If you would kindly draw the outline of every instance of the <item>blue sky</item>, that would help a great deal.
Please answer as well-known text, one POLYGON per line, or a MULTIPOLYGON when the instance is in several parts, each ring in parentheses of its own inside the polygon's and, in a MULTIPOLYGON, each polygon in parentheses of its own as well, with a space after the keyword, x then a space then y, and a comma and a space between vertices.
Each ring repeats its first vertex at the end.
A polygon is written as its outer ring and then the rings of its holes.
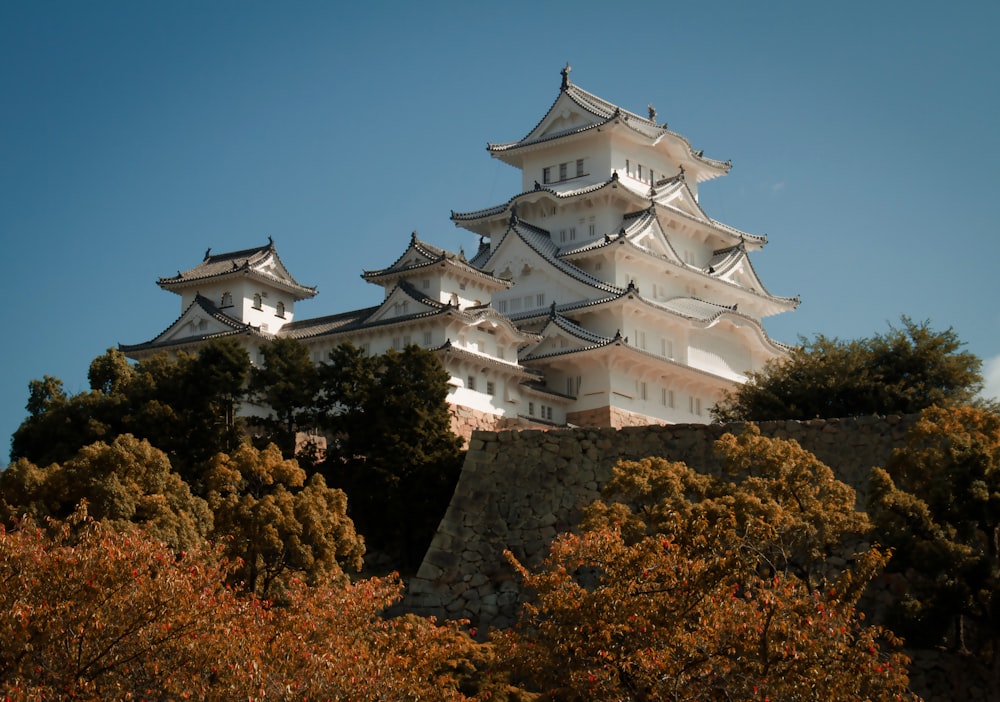
POLYGON ((1000 241, 996 217, 1000 50, 993 34, 1000 21, 1000 4, 979 2, 744 2, 617 4, 604 2, 406 3, 252 2, 62 2, 0 1, 0 227, 4 252, 0 401, 0 436, 9 437, 22 419, 30 378, 61 377, 70 392, 85 391, 88 362, 111 345, 150 340, 180 314, 179 298, 156 287, 155 279, 195 265, 209 246, 217 252, 262 244, 272 235, 284 262, 301 283, 319 286, 319 297, 297 306, 296 316, 316 316, 376 303, 380 291, 359 279, 360 271, 385 266, 403 250, 411 231, 444 248, 473 250, 478 240, 449 222, 449 210, 467 211, 503 202, 519 189, 518 171, 488 157, 484 145, 521 138, 556 98, 562 65, 570 61, 574 83, 628 109, 643 113, 647 104, 709 157, 733 160, 731 175, 702 187, 701 202, 710 215, 770 241, 753 262, 772 293, 803 297, 798 311, 767 320, 769 334, 788 343, 817 333, 849 339, 882 332, 902 315, 956 331, 993 374, 992 393, 1000 393, 1000 310, 996 280, 1000 241))

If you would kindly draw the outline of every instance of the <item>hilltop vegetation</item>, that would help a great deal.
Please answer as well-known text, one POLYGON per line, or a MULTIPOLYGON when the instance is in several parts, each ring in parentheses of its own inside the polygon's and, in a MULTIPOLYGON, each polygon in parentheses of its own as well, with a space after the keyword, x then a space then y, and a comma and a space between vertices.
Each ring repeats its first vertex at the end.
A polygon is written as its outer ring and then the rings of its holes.
MULTIPOLYGON (((932 358, 945 375, 908 372, 881 397, 935 398, 949 406, 929 406, 887 465, 872 470, 868 515, 855 511, 855 492, 795 442, 763 438, 753 425, 717 442, 728 472, 718 477, 661 457, 622 462, 576 530, 557 536, 544 563, 528 568, 511 556, 527 595, 518 626, 478 642, 461 624, 383 615, 402 595, 399 578, 351 578, 372 542, 406 568, 417 562, 452 492, 462 454, 448 427, 445 378, 432 355, 414 347, 376 359, 344 346, 318 367, 292 342, 270 346, 256 372, 240 347, 221 341, 173 361, 158 357, 133 366, 113 350, 91 363, 91 390, 69 397, 55 377, 31 382, 27 418, 12 440, 12 463, 0 480, 0 692, 10 699, 104 699, 125 697, 525 700, 911 700, 898 630, 914 644, 960 651, 990 665, 1000 651, 1000 420, 991 406, 962 406, 980 382, 977 362, 957 352, 953 336, 908 323, 897 335, 895 356, 932 358), (870 624, 858 607, 863 591, 884 568, 896 575, 891 629, 870 624), (248 400, 267 401, 275 412, 248 425, 237 409, 248 400), (306 428, 331 438, 324 450, 295 443, 306 428)), ((813 394, 824 355, 838 356, 823 342, 770 376, 795 376, 813 394)), ((864 368, 882 342, 866 341, 845 368, 864 368)), ((849 406, 835 397, 824 406, 849 406)))

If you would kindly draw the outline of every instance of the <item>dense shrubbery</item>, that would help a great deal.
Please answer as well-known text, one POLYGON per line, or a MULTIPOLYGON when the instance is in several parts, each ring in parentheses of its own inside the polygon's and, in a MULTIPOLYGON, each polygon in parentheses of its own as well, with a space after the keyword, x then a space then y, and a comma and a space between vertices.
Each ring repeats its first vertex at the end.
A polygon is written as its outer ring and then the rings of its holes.
POLYGON ((916 323, 903 316, 900 328, 890 326, 888 332, 857 340, 843 341, 819 335, 812 340, 800 339, 800 345, 791 349, 787 357, 770 362, 760 372, 751 372, 746 383, 724 397, 712 411, 713 417, 720 422, 826 418, 915 413, 932 406, 958 406, 971 403, 983 385, 980 358, 962 350, 963 344, 952 329, 939 332, 932 329, 928 322, 916 323))

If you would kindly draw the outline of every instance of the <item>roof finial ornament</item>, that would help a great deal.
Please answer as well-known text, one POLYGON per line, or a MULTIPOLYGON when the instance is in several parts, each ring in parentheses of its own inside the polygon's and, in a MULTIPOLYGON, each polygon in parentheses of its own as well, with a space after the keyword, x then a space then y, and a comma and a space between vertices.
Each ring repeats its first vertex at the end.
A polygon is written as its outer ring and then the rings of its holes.
POLYGON ((417 239, 417 231, 412 229, 411 234, 411 242, 415 242, 417 239))
POLYGON ((464 246, 460 246, 459 257, 463 262, 466 258, 465 252, 464 250, 464 246))
POLYGON ((655 108, 650 102, 647 106, 649 118, 649 120, 655 123, 657 113, 655 108))
POLYGON ((685 180, 685 170, 682 164, 679 167, 679 172, 677 176, 678 179, 682 181, 685 180))
POLYGON ((268 238, 268 246, 272 248, 273 248, 274 244, 272 236, 269 235, 268 238))
POLYGON ((560 73, 562 77, 561 88, 563 90, 567 89, 570 83, 569 75, 572 69, 572 68, 568 61, 565 66, 560 73))
POLYGON ((207 248, 204 256, 204 260, 208 260, 210 256, 211 248, 209 248, 211 247, 207 248))
POLYGON ((519 221, 517 214, 517 204, 516 202, 511 205, 510 224, 512 226, 517 225, 519 221))
POLYGON ((552 301, 550 308, 550 318, 555 318, 556 316, 556 302, 552 301))

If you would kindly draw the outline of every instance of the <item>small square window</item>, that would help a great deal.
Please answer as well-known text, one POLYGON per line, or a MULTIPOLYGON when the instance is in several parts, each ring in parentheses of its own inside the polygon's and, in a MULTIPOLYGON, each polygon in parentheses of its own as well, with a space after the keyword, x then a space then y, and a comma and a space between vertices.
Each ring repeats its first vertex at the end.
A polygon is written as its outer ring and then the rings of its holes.
POLYGON ((476 380, 475 376, 469 375, 467 378, 467 388, 470 390, 476 390, 476 380))
POLYGON ((491 396, 495 395, 495 385, 493 381, 487 381, 486 390, 487 394, 491 396))

